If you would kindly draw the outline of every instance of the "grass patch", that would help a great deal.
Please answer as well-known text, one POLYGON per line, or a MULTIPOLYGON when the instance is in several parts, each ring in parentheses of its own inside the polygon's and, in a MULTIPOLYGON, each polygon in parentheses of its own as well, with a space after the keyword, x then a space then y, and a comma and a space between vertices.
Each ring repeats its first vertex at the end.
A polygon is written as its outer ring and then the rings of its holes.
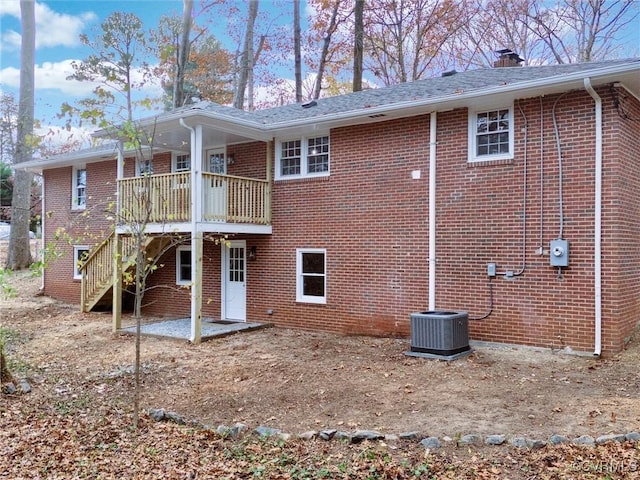
POLYGON ((17 293, 16 289, 9 283, 9 278, 13 272, 10 269, 0 268, 0 295, 6 299, 15 297, 17 293))

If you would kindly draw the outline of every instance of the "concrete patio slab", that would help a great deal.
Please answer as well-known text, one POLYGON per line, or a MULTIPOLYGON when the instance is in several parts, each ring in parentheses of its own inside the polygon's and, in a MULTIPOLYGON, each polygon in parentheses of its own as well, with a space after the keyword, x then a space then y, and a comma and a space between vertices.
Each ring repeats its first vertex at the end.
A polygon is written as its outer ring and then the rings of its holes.
MULTIPOLYGON (((180 340, 189 340, 191 331, 191 320, 188 318, 183 318, 150 323, 141 325, 141 334, 145 336, 150 336, 175 339, 180 340)), ((267 323, 231 322, 223 322, 203 319, 201 330, 201 340, 204 341, 237 333, 250 331, 263 328, 271 327, 272 325, 267 323)), ((120 329, 118 332, 130 335, 135 335, 136 329, 135 325, 120 329)))

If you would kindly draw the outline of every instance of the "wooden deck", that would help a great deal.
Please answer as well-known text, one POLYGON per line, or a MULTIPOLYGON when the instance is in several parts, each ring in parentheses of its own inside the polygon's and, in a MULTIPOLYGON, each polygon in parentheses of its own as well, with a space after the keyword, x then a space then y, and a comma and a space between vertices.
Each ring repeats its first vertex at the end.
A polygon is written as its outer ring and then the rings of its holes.
POLYGON ((118 215, 119 223, 172 223, 191 222, 195 213, 197 222, 214 222, 271 225, 271 186, 268 180, 241 177, 208 173, 202 173, 199 200, 200 208, 193 212, 191 198, 193 185, 190 172, 175 173, 126 178, 118 180, 118 215))

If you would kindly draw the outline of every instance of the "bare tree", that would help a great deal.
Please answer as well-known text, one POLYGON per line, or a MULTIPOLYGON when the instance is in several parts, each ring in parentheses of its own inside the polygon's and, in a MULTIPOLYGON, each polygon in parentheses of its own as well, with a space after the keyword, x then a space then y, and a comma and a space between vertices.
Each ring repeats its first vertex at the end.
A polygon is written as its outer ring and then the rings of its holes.
POLYGON ((386 85, 417 80, 426 76, 438 61, 448 41, 461 26, 465 11, 463 3, 446 0, 383 0, 374 6, 369 6, 365 11, 365 45, 367 69, 371 71, 386 85))
MULTIPOLYGON (((21 54, 20 85, 15 164, 31 160, 35 142, 33 134, 34 114, 34 72, 35 38, 35 11, 34 2, 29 0, 22 0, 20 4, 22 33, 21 54)), ((30 199, 32 176, 29 172, 22 170, 16 170, 14 180, 11 217, 12 223, 6 267, 13 270, 25 268, 31 264, 31 257, 29 240, 30 206, 30 199)))
POLYGON ((638 18, 637 2, 633 0, 563 0, 553 7, 546 7, 544 3, 532 2, 529 14, 529 27, 544 43, 557 63, 587 62, 604 59, 613 55, 620 46, 615 42, 622 29, 638 18))

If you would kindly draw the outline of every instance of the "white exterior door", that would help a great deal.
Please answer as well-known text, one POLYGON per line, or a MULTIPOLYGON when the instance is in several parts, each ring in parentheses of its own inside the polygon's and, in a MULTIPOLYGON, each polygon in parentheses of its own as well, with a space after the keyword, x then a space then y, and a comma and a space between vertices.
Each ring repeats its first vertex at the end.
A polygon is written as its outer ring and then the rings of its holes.
MULTIPOLYGON (((211 221, 226 221, 227 211, 227 187, 225 181, 220 177, 208 176, 204 186, 204 217, 211 221)), ((208 150, 203 168, 206 172, 223 175, 226 174, 226 159, 225 150, 223 149, 216 149, 208 150)))
POLYGON ((224 277, 223 282, 223 314, 226 320, 246 321, 246 243, 243 239, 239 241, 231 241, 229 246, 223 246, 223 266, 222 270, 224 277))

